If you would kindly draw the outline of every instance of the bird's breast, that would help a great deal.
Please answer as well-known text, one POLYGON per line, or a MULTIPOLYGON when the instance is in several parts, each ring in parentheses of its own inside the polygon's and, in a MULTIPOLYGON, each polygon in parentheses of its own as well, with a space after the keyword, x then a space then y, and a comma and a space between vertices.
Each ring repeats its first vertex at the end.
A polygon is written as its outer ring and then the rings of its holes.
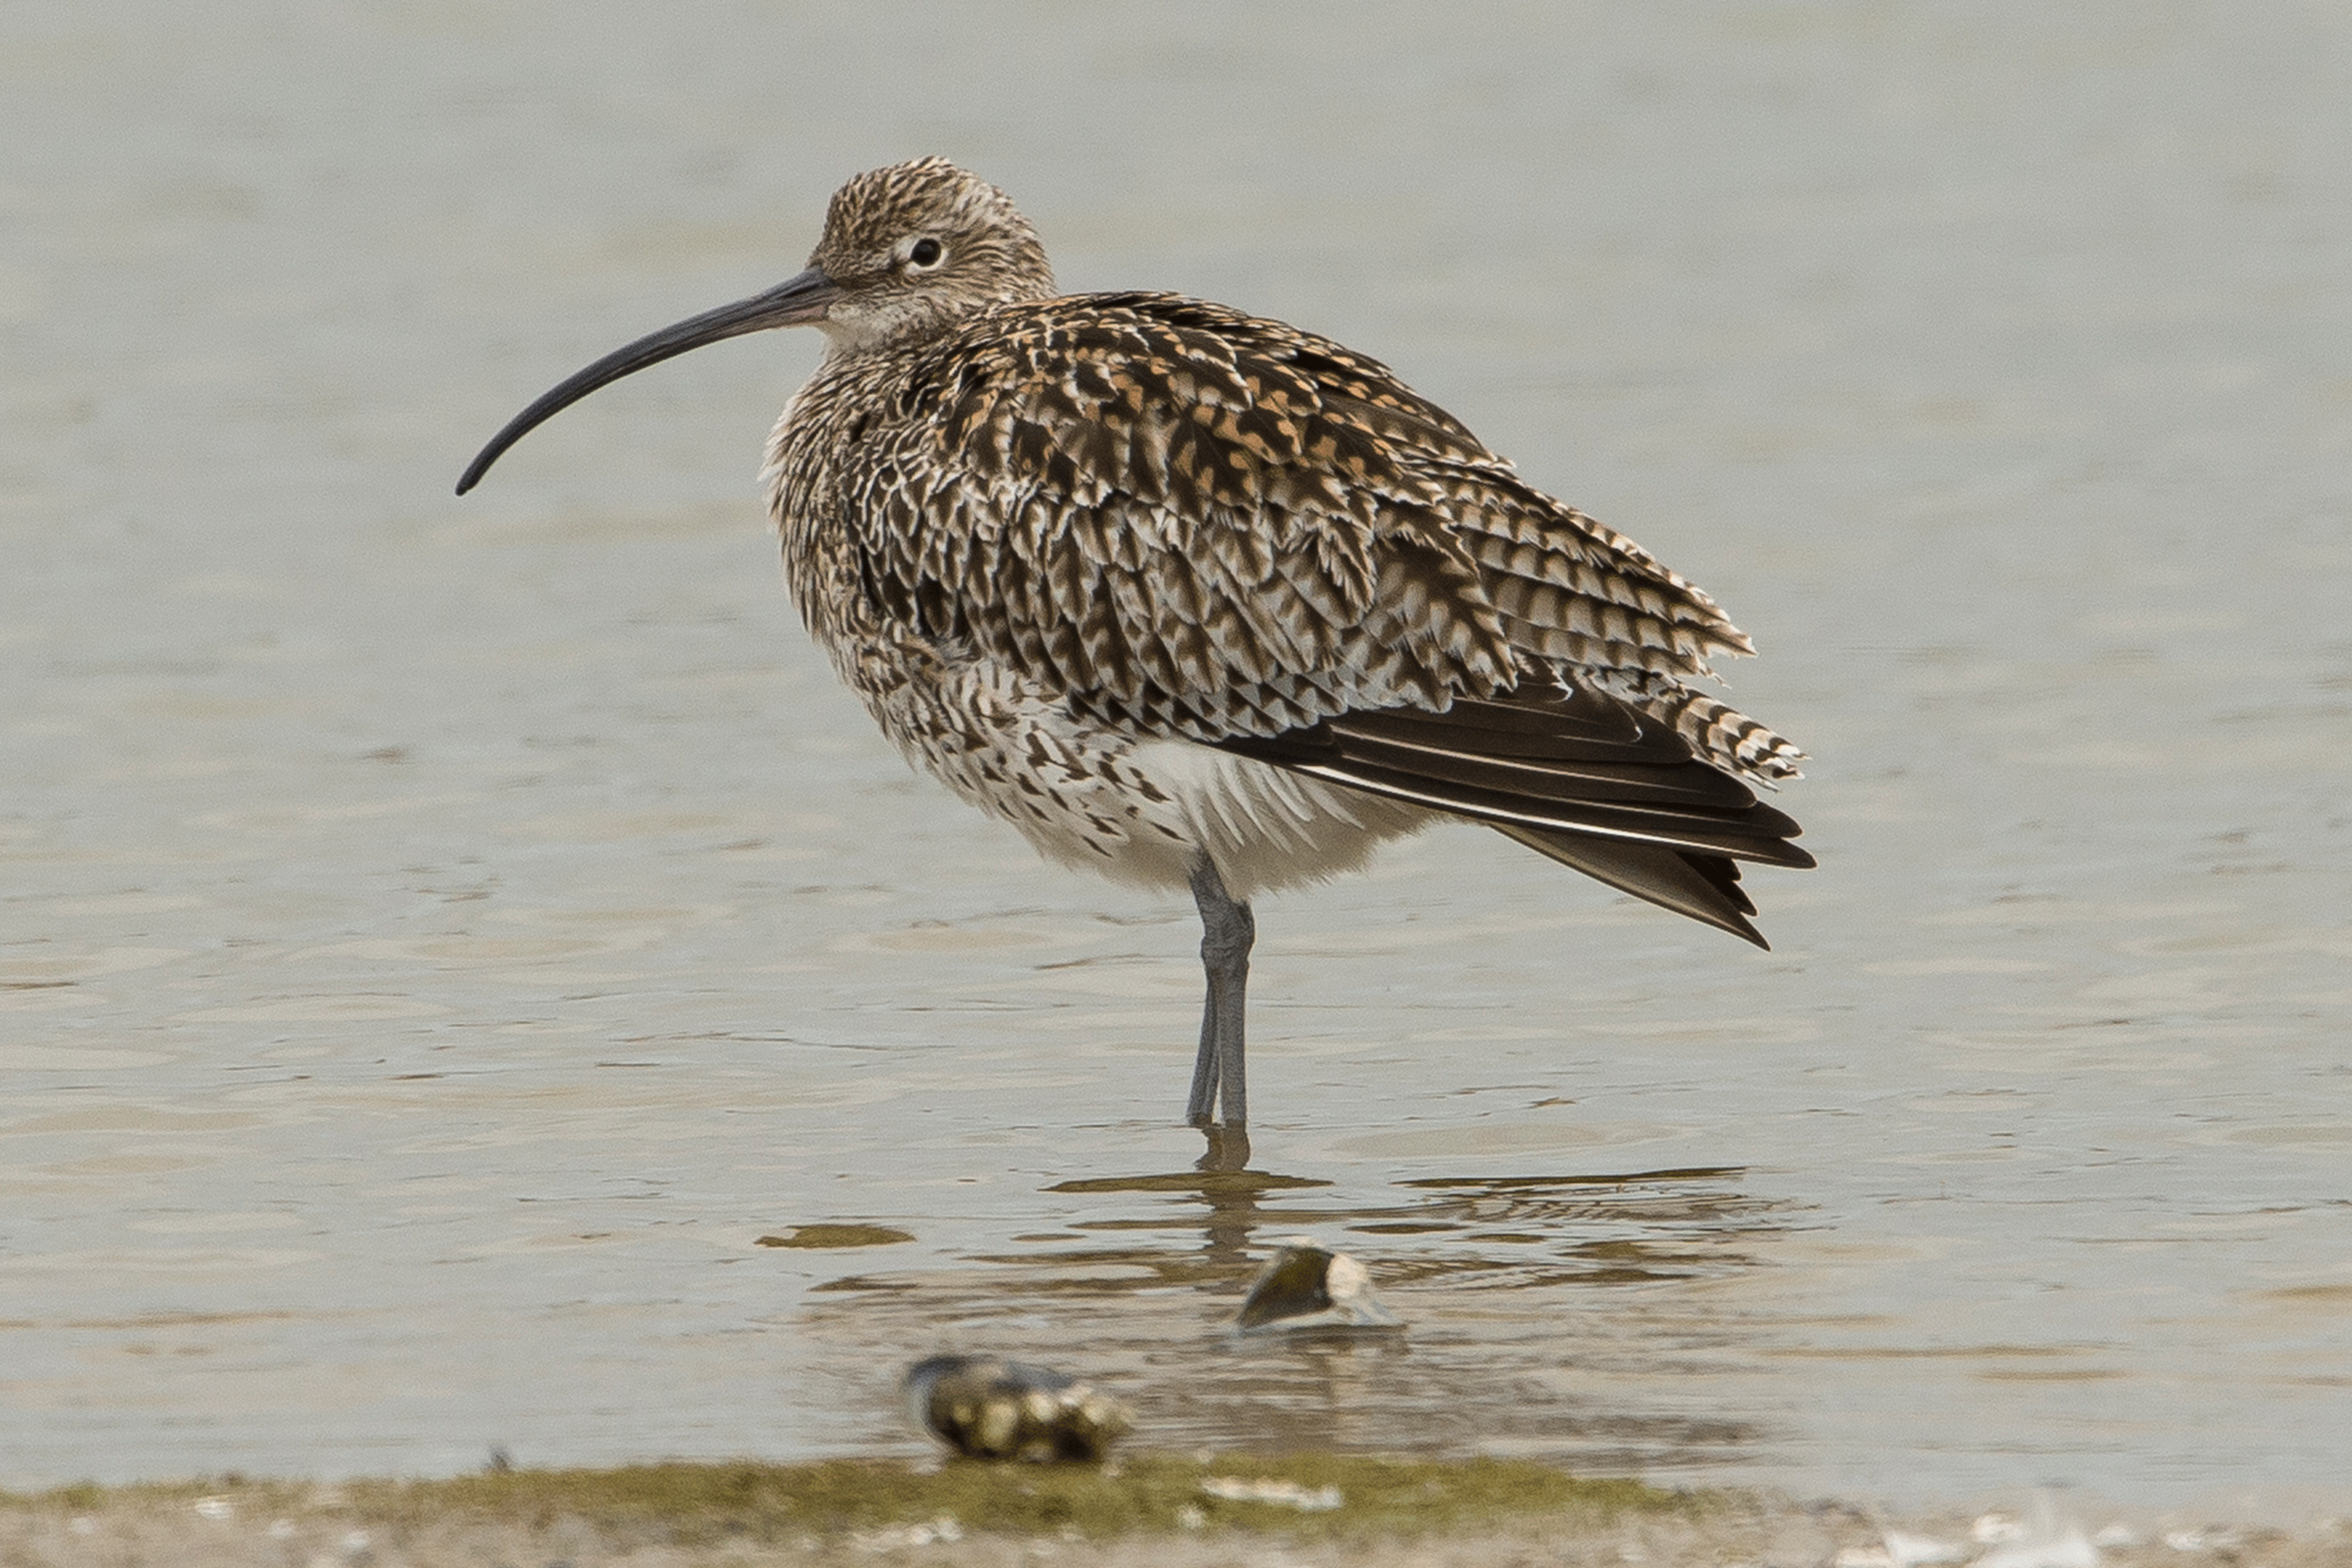
POLYGON ((771 434, 763 475, 772 517, 781 545, 785 580, 796 605, 814 635, 831 650, 840 642, 866 595, 856 557, 854 520, 847 515, 851 488, 845 480, 865 462, 874 432, 875 405, 852 378, 835 374, 830 361, 788 401, 771 434))

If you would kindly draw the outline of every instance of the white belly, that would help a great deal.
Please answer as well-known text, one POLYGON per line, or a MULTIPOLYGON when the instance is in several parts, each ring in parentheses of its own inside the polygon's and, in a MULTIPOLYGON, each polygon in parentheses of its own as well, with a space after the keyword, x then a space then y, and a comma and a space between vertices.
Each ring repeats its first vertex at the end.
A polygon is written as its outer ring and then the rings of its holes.
POLYGON ((966 800, 1012 823, 1047 858, 1124 882, 1169 889, 1186 889, 1192 858, 1205 852, 1234 898, 1308 883, 1360 867, 1379 843, 1422 828, 1432 814, 1183 740, 1143 739, 1072 718, 1063 707, 1009 673, 977 662, 931 666, 915 679, 871 683, 852 679, 882 728, 918 763, 966 800))
MULTIPOLYGON (((1154 818, 1169 820, 1188 847, 1208 854, 1230 894, 1239 899, 1316 881, 1360 868, 1379 843, 1417 831, 1433 819, 1431 813, 1187 741, 1170 740, 1143 742, 1129 752, 1129 763, 1169 799, 1154 818)), ((1186 876, 1181 862, 1171 868, 1136 873, 1115 868, 1108 873, 1123 879, 1181 887, 1186 876)))

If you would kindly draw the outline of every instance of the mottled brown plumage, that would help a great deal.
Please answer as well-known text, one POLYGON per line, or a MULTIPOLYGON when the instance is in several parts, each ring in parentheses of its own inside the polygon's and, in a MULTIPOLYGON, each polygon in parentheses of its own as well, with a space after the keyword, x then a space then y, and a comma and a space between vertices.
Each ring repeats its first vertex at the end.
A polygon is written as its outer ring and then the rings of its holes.
POLYGON ((1297 328, 1171 293, 1058 294, 1036 234, 1000 192, 942 159, 860 174, 835 195, 809 270, 775 290, 653 335, 586 369, 525 411, 479 457, 461 489, 525 429, 598 385, 705 341, 773 325, 818 325, 829 352, 775 426, 766 475, 794 601, 846 682, 908 756, 1057 858, 1147 885, 1192 887, 1207 922, 1211 994, 1191 1114, 1205 1123, 1222 1085, 1225 1121, 1242 1122, 1240 999, 1252 893, 1328 876, 1440 814, 1472 817, 1612 886, 1758 942, 1736 861, 1811 866, 1792 823, 1738 781, 1793 777, 1801 752, 1697 689, 1712 655, 1754 651, 1710 598, 1627 539, 1537 489, 1461 425, 1374 361, 1297 328))

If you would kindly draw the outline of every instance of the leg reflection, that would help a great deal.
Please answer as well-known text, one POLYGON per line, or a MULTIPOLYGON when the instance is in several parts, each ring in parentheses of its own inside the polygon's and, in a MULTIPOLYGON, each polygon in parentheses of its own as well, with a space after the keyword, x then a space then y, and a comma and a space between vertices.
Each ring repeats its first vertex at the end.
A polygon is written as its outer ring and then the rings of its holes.
POLYGON ((1244 1125, 1212 1123, 1202 1127, 1207 1147, 1194 1166, 1196 1170, 1212 1173, 1237 1173, 1245 1169, 1251 1154, 1251 1144, 1244 1125))

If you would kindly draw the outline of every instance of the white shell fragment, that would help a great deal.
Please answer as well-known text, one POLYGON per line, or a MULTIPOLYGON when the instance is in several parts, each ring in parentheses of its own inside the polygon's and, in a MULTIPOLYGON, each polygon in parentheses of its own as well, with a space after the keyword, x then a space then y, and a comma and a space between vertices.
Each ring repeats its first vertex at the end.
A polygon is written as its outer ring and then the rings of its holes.
POLYGON ((1338 1487, 1330 1485, 1310 1489, 1295 1481, 1280 1479, 1250 1479, 1224 1477, 1205 1478, 1199 1485, 1202 1493, 1228 1500, 1255 1502, 1310 1512, 1336 1510, 1343 1505, 1344 1499, 1338 1487))

